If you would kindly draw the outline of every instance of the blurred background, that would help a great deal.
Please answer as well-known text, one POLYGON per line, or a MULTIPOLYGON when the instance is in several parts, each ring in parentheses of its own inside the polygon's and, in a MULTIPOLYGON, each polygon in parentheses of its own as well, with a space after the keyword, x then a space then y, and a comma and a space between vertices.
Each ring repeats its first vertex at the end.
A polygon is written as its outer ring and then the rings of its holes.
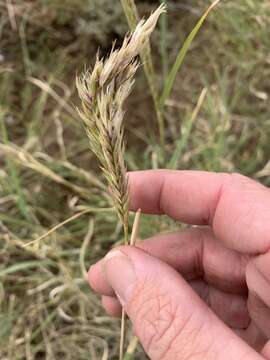
MULTIPOLYGON (((92 293, 85 281, 86 270, 111 247, 122 239, 122 230, 108 197, 105 184, 94 156, 90 153, 87 138, 75 108, 79 102, 75 87, 75 75, 94 64, 97 50, 104 56, 110 51, 113 40, 118 47, 129 28, 119 0, 0 0, 0 358, 4 360, 39 359, 117 359, 119 336, 119 320, 109 318, 101 308, 98 297, 92 293)), ((171 96, 166 102, 163 111, 165 125, 164 144, 160 143, 157 118, 150 91, 142 66, 137 75, 136 85, 126 105, 126 162, 129 170, 156 168, 197 169, 212 171, 241 172, 270 186, 270 0, 221 0, 220 4, 213 10, 193 42, 176 79, 171 96)), ((156 92, 161 93, 167 76, 184 41, 210 3, 205 0, 167 0, 168 12, 161 19, 151 39, 152 56, 156 75, 155 82, 156 92)), ((140 232, 141 238, 182 226, 162 217, 143 216, 140 232)), ((158 0, 136 0, 140 16, 146 16, 160 4, 158 0)), ((144 359, 143 351, 138 346, 133 359, 144 359)))

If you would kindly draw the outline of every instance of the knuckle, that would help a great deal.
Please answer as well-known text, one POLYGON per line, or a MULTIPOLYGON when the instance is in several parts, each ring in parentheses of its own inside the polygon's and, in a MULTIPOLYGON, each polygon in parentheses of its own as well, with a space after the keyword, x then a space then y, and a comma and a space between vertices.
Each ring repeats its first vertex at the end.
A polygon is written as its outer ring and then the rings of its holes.
POLYGON ((241 187, 241 186, 245 187, 247 185, 254 184, 255 182, 255 181, 239 173, 234 172, 230 174, 228 173, 226 174, 227 178, 227 184, 230 184, 234 186, 236 185, 241 187))
POLYGON ((258 190, 258 185, 262 186, 259 183, 254 180, 243 175, 238 173, 230 173, 232 174, 228 174, 224 177, 225 181, 224 184, 227 189, 237 189, 237 191, 242 193, 243 196, 249 194, 256 193, 258 190))
POLYGON ((223 240, 231 244, 231 239, 233 236, 236 251, 246 247, 253 252, 265 252, 269 247, 269 237, 263 229, 262 225, 268 218, 270 214, 270 209, 267 205, 266 196, 269 196, 269 190, 261 184, 250 178, 234 173, 236 174, 227 174, 224 178, 222 190, 222 197, 220 197, 218 202, 220 213, 214 220, 214 230, 216 230, 219 237, 223 237, 224 229, 227 224, 227 227, 227 231, 226 233, 231 235, 224 236, 223 240), (228 224, 225 215, 236 198, 242 200, 234 203, 231 216, 227 218, 238 220, 233 224, 228 220, 228 224), (251 243, 250 238, 258 238, 257 242, 251 243), (229 229, 228 225, 232 225, 229 229))

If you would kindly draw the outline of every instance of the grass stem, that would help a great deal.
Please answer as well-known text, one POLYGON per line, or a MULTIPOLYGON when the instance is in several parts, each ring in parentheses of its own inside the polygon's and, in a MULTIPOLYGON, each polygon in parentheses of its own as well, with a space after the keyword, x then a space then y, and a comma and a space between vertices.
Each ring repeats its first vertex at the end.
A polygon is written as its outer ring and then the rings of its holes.
MULTIPOLYGON (((124 356, 124 348, 125 336, 126 318, 124 309, 122 309, 121 322, 120 342, 119 349, 119 360, 123 360, 124 356)), ((139 231, 140 219, 141 213, 141 209, 138 209, 135 215, 134 221, 133 223, 130 241, 130 246, 135 246, 135 243, 138 236, 139 231)), ((125 244, 127 243, 125 238, 125 244)))
MULTIPOLYGON (((159 93, 157 84, 156 75, 154 68, 149 41, 144 48, 140 53, 140 55, 144 69, 145 74, 154 104, 157 119, 158 123, 160 142, 163 148, 165 141, 164 124, 164 116, 160 108, 159 103, 159 93)), ((134 30, 139 20, 138 11, 134 0, 121 0, 122 7, 124 11, 129 26, 131 30, 134 30)))

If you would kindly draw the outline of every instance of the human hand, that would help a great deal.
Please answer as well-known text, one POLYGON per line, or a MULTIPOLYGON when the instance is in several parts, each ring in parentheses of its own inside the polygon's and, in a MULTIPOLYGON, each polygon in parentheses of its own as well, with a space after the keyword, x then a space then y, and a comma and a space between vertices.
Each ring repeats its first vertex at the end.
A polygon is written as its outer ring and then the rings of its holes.
POLYGON ((160 170, 135 172, 129 173, 131 200, 131 209, 157 215, 166 214, 172 218, 186 223, 201 226, 187 229, 176 233, 161 235, 139 242, 136 247, 123 246, 111 251, 89 270, 89 283, 95 291, 102 295, 103 306, 110 315, 119 315, 121 311, 120 302, 133 324, 135 332, 148 355, 152 360, 185 359, 245 360, 270 359, 270 286, 270 190, 258 183, 241 175, 235 175, 190 171, 174 171, 160 170))

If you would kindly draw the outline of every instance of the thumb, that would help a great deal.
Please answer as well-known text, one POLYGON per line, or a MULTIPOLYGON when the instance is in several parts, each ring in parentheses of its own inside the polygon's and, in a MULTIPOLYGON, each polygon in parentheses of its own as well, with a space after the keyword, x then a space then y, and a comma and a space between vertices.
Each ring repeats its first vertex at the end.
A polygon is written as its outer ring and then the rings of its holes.
POLYGON ((196 295, 190 287, 177 272, 166 264, 137 248, 131 247, 122 247, 117 250, 113 250, 105 257, 104 268, 107 279, 132 322, 136 333, 149 357, 153 360, 160 359, 166 360, 173 359, 224 359, 253 360, 262 358, 219 320, 200 298, 196 295))

